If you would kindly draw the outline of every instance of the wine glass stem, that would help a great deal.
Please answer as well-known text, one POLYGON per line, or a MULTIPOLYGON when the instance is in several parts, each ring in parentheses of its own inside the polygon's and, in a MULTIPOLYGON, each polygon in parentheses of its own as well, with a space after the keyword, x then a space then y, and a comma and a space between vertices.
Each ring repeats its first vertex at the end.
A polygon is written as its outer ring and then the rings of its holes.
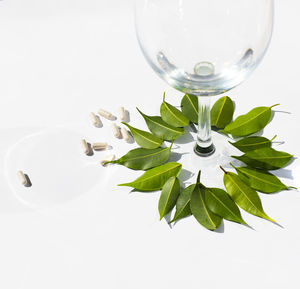
POLYGON ((198 116, 198 127, 197 142, 195 147, 194 150, 197 155, 204 156, 209 156, 214 153, 215 149, 215 148, 212 142, 211 131, 211 127, 210 104, 210 97, 206 96, 208 97, 199 96, 198 99, 198 107, 199 111, 198 116))

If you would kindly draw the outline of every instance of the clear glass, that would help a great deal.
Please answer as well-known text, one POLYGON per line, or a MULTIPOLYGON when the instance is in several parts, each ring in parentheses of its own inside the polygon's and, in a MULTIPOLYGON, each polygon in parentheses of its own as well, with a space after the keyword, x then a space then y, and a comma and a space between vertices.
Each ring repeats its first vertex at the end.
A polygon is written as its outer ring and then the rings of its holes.
POLYGON ((215 151, 211 136, 210 113, 210 100, 209 96, 221 94, 237 86, 249 76, 261 61, 269 45, 272 33, 274 9, 274 0, 136 0, 135 11, 137 37, 141 48, 145 57, 155 72, 171 86, 180 91, 198 96, 199 102, 199 121, 197 143, 194 151, 201 156, 209 156, 215 151))

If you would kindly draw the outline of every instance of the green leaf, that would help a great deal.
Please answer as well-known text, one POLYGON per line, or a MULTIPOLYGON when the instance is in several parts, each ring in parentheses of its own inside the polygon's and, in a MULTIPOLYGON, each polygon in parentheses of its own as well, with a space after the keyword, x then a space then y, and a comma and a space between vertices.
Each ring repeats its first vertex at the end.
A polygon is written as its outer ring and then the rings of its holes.
POLYGON ((231 123, 233 117, 234 111, 234 105, 232 101, 228 96, 225 96, 216 101, 211 110, 211 124, 212 126, 216 126, 218 128, 223 128, 230 123, 231 123))
POLYGON ((242 115, 238 117, 231 123, 227 125, 223 131, 227 133, 231 134, 235 136, 246 136, 257 132, 261 130, 270 122, 272 114, 272 110, 271 110, 273 107, 278 105, 279 104, 268 107, 258 107, 251 110, 251 111, 244 115, 242 115))
POLYGON ((243 162, 249 166, 251 167, 263 169, 268 170, 276 170, 282 168, 288 164, 291 160, 293 156, 285 152, 278 151, 272 148, 263 148, 255 150, 246 152, 244 155, 240 156, 231 156, 243 162))
POLYGON ((151 132, 158 137, 165 140, 170 141, 177 139, 179 137, 184 134, 184 129, 182 128, 177 128, 170 125, 163 121, 161 117, 157 116, 150 116, 146 115, 143 113, 137 108, 137 109, 141 115, 142 115, 145 120, 148 127, 151 132))
POLYGON ((190 208, 193 215, 200 224, 206 228, 210 230, 214 230, 216 229, 221 225, 222 219, 221 217, 213 213, 208 207, 205 200, 205 192, 204 188, 200 184, 200 171, 197 178, 197 183, 191 197, 190 204, 190 208))
POLYGON ((130 130, 136 143, 143 148, 150 149, 152 149, 160 147, 163 141, 163 140, 152 134, 148 132, 135 128, 124 122, 121 123, 125 125, 130 129, 130 130))
POLYGON ((158 205, 160 216, 160 220, 173 209, 176 203, 178 197, 180 193, 180 184, 179 179, 174 176, 167 180, 162 189, 161 195, 159 201, 159 205, 158 205))
POLYGON ((243 152, 246 152, 258 149, 268 147, 266 148, 270 148, 272 144, 272 142, 275 138, 276 136, 271 140, 268 139, 264 137, 256 136, 250 136, 252 137, 247 137, 240 140, 234 143, 233 143, 229 141, 229 143, 236 147, 238 149, 243 152))
POLYGON ((271 221, 272 222, 276 222, 272 219, 264 212, 261 201, 256 191, 249 186, 239 178, 239 176, 233 173, 229 172, 225 172, 224 179, 223 179, 225 187, 228 193, 238 206, 247 212, 251 214, 271 221))
POLYGON ((181 109, 183 113, 188 119, 194 123, 198 123, 198 97, 194 95, 185 94, 181 102, 181 109))
POLYGON ((210 211, 205 201, 205 197, 203 188, 202 190, 198 184, 193 192, 190 203, 191 212, 196 219, 201 225, 210 230, 214 230, 218 228, 221 224, 222 218, 219 216, 210 211))
POLYGON ((170 147, 153 149, 148 149, 140 148, 134 149, 130 151, 125 155, 120 158, 120 159, 108 162, 108 163, 112 163, 122 165, 135 170, 147 170, 154 167, 161 165, 167 162, 170 156, 171 149, 172 145, 170 147))
POLYGON ((182 166, 180 163, 172 162, 159 166, 151 169, 147 171, 141 176, 134 181, 133 182, 120 184, 117 186, 128 186, 140 191, 155 191, 160 190, 169 178, 173 176, 178 176, 181 170, 182 166))
POLYGON ((163 120, 165 122, 175 127, 184 127, 188 125, 189 125, 189 119, 179 110, 170 104, 165 101, 165 94, 164 92, 163 102, 161 105, 160 109, 160 113, 163 120))
POLYGON ((170 223, 186 217, 190 215, 191 215, 190 202, 191 196, 193 191, 194 191, 196 184, 193 184, 184 189, 180 194, 177 200, 176 205, 176 211, 174 216, 170 223))
POLYGON ((247 224, 242 218, 239 208, 224 190, 217 188, 205 188, 205 198, 208 208, 214 213, 227 220, 247 225, 247 224))
POLYGON ((259 169, 255 169, 247 167, 234 167, 238 174, 241 179, 251 187, 256 190, 265 193, 274 193, 283 190, 287 190, 290 188, 285 185, 274 175, 268 172, 259 169))

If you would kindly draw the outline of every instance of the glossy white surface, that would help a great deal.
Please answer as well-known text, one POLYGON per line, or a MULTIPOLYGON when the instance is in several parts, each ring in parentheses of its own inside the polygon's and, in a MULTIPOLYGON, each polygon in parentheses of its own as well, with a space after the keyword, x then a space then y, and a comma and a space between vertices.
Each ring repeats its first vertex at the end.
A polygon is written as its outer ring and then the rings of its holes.
MULTIPOLYGON (((135 38, 131 2, 122 0, 51 0, 2 0, 0 4, 0 155, 2 169, 0 173, 0 289, 63 289, 67 288, 146 289, 184 288, 195 289, 244 289, 261 288, 268 289, 299 289, 300 245, 299 241, 300 195, 298 191, 290 191, 271 196, 261 195, 266 212, 281 224, 283 228, 245 213, 242 214, 255 230, 251 230, 233 223, 224 221, 224 233, 208 232, 192 218, 184 219, 171 229, 164 220, 160 222, 157 208, 158 194, 129 193, 128 188, 118 188, 115 184, 132 179, 140 173, 114 166, 105 170, 98 164, 102 156, 114 152, 119 156, 135 146, 113 138, 107 122, 103 121, 104 128, 97 129, 90 124, 89 113, 102 107, 116 114, 120 105, 131 111, 131 123, 142 128, 146 126, 135 111, 136 105, 149 114, 158 113, 163 91, 166 90, 168 102, 179 104, 181 94, 171 89, 157 77, 144 60, 135 38), (40 146, 35 159, 25 156, 32 148, 24 147, 24 153, 8 155, 15 143, 28 135, 38 135, 38 142, 42 137, 38 132, 46 128, 51 129, 60 126, 59 135, 50 141, 43 154, 40 146), (34 191, 40 198, 33 197, 22 190, 13 190, 6 178, 23 159, 27 169, 38 175, 39 182, 34 191), (82 136, 94 141, 109 141, 114 150, 88 157, 82 154, 80 143, 82 136), (57 147, 66 146, 64 139, 75 145, 67 154, 79 152, 71 163, 64 161, 63 153, 55 154, 57 147), (51 168, 60 168, 50 177, 60 181, 48 184, 43 172, 51 174, 51 168), (50 196, 52 185, 62 194, 50 196), (64 171, 67 178, 59 178, 64 171), (69 171, 70 166, 80 168, 69 171)), ((228 94, 237 102, 237 114, 245 113, 254 106, 282 103, 278 110, 291 113, 276 112, 272 122, 265 130, 264 135, 270 138, 278 133, 278 139, 286 142, 278 148, 300 156, 300 120, 299 107, 300 43, 298 35, 300 5, 296 0, 276 1, 276 18, 274 34, 270 49, 259 68, 249 80, 228 94)), ((300 187, 300 165, 298 159, 281 173, 286 183, 300 187)), ((221 173, 205 171, 203 177, 207 184, 221 184, 221 173)))

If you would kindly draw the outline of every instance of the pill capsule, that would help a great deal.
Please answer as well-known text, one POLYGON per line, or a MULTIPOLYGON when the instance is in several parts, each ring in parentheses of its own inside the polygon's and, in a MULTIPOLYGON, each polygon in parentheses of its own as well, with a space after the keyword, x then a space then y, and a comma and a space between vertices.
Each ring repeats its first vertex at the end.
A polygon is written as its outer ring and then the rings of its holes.
POLYGON ((109 112, 105 110, 101 109, 99 109, 98 112, 99 115, 102 116, 107 119, 110 120, 114 119, 114 116, 109 112))
POLYGON ((83 140, 82 138, 81 142, 83 149, 84 153, 87 155, 91 154, 90 153, 90 147, 84 138, 83 140))
POLYGON ((26 186, 28 185, 28 181, 24 173, 22 172, 24 171, 18 171, 18 177, 20 181, 22 184, 22 185, 26 186))
POLYGON ((105 150, 107 149, 108 145, 106 142, 100 142, 98 143, 93 143, 92 145, 92 149, 96 151, 105 150))
POLYGON ((105 163, 111 161, 112 161, 116 159, 115 155, 113 154, 108 156, 107 156, 102 160, 100 161, 102 162, 100 162, 102 166, 106 166, 109 165, 105 163))
POLYGON ((125 107, 120 107, 119 110, 119 116, 121 121, 126 121, 126 112, 124 108, 125 107))
POLYGON ((102 123, 99 116, 98 117, 95 113, 91 112, 90 115, 91 120, 93 125, 96 127, 101 127, 102 125, 102 123))
POLYGON ((121 129, 121 133, 123 138, 126 142, 130 142, 131 138, 130 134, 129 134, 128 130, 123 127, 121 129))
POLYGON ((121 131, 120 133, 120 128, 115 124, 117 123, 113 123, 112 125, 112 129, 113 133, 116 138, 121 138, 122 136, 121 131))

